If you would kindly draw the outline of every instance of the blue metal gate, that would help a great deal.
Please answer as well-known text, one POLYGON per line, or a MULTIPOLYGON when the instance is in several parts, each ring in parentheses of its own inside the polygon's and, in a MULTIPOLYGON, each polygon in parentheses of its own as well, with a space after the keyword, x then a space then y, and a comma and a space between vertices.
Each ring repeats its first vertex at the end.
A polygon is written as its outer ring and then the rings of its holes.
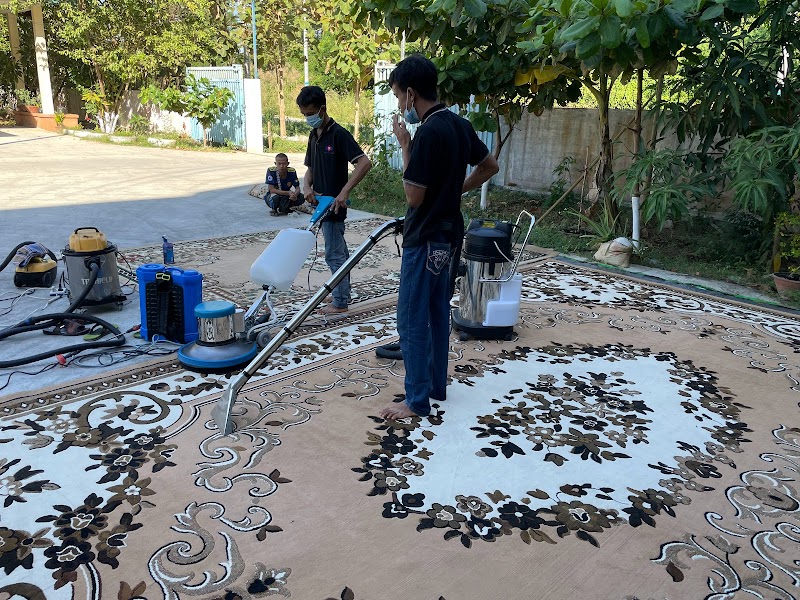
MULTIPOLYGON (((239 65, 219 67, 187 67, 186 75, 194 75, 197 79, 206 78, 215 86, 229 88, 234 94, 234 98, 215 124, 211 128, 209 133, 211 141, 221 144, 231 143, 239 147, 244 147, 246 142, 245 131, 245 113, 243 81, 243 67, 239 65)), ((192 118, 190 135, 195 140, 202 141, 203 137, 202 127, 196 119, 192 118)))
MULTIPOLYGON (((390 166, 398 170, 402 170, 402 152, 393 134, 391 121, 393 116, 397 111, 397 100, 391 92, 381 94, 382 88, 381 82, 386 82, 395 65, 386 61, 377 61, 374 71, 375 90, 374 95, 375 127, 374 131, 376 147, 381 146, 386 154, 390 166)), ((494 144, 494 134, 491 132, 479 131, 478 136, 486 145, 489 150, 493 152, 494 144)), ((412 136, 419 125, 406 125, 412 136)), ((459 114, 459 105, 450 106, 451 111, 459 114)), ((467 112, 473 111, 475 107, 471 105, 467 107, 467 112)))

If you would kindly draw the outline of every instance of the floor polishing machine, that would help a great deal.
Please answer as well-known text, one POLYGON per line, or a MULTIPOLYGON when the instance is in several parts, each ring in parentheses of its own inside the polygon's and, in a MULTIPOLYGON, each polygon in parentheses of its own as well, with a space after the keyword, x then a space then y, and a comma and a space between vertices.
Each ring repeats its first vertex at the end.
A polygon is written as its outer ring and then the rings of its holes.
MULTIPOLYGON (((226 301, 213 301, 200 303, 194 309, 197 325, 198 339, 182 346, 177 354, 180 362, 190 369, 204 371, 223 371, 250 362, 262 348, 273 347, 270 331, 288 319, 279 315, 271 301, 271 294, 275 291, 288 291, 316 243, 316 235, 322 220, 332 208, 335 198, 331 196, 317 196, 318 203, 305 229, 294 228, 282 229, 250 267, 250 280, 262 286, 262 293, 247 311, 236 307, 234 303, 226 301)), ((330 285, 328 291, 336 285, 330 285)), ((307 317, 310 310, 302 317, 307 317)))

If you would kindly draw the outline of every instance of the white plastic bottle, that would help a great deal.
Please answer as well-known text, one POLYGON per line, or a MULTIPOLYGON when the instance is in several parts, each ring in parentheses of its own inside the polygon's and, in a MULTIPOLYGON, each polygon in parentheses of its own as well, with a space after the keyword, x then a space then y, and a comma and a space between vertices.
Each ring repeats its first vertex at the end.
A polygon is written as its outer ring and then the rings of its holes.
POLYGON ((262 285, 272 285, 278 290, 288 290, 291 286, 305 261, 315 244, 315 235, 311 231, 298 229, 283 229, 252 264, 250 271, 250 277, 253 282, 262 285))

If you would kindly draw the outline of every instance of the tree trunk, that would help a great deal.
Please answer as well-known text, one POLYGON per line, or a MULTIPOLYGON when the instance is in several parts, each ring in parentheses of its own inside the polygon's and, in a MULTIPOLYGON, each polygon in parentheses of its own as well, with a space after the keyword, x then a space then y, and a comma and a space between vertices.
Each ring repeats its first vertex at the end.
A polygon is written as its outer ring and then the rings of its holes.
MULTIPOLYGON (((647 150, 652 152, 656 148, 660 110, 663 92, 664 77, 663 75, 657 80, 655 95, 655 106, 653 110, 652 122, 647 144, 647 150)), ((647 175, 644 186, 645 190, 642 196, 642 203, 645 202, 649 194, 649 189, 652 182, 654 170, 653 166, 651 166, 647 175)))
POLYGON ((599 205, 601 204, 612 220, 617 214, 617 210, 610 197, 611 178, 613 173, 613 148, 610 135, 609 114, 610 88, 608 76, 604 74, 600 76, 600 84, 597 96, 601 137, 600 160, 595 176, 595 183, 598 194, 594 204, 599 205))
POLYGON ((506 118, 506 123, 508 127, 508 131, 504 136, 502 132, 501 121, 501 116, 498 110, 494 109, 494 114, 497 126, 497 131, 495 135, 495 140, 494 157, 497 161, 499 157, 505 144, 506 144, 514 130, 516 123, 512 123, 506 118))
POLYGON ((360 106, 361 84, 360 80, 355 82, 354 89, 355 108, 354 117, 354 137, 357 141, 359 136, 360 120, 360 106))
MULTIPOLYGON (((636 105, 634 132, 635 137, 633 151, 634 160, 638 160, 642 151, 642 98, 643 76, 643 69, 637 70, 637 82, 636 105)), ((641 182, 636 180, 632 194, 636 197, 640 197, 641 191, 641 182)))
POLYGON ((207 147, 208 135, 208 130, 203 126, 202 128, 203 146, 205 148, 207 147))
POLYGON ((247 44, 244 44, 243 47, 244 78, 252 78, 251 69, 251 56, 250 51, 247 44))
POLYGON ((282 63, 276 68, 278 85, 279 113, 279 135, 284 138, 287 136, 286 125, 285 91, 285 69, 282 63))

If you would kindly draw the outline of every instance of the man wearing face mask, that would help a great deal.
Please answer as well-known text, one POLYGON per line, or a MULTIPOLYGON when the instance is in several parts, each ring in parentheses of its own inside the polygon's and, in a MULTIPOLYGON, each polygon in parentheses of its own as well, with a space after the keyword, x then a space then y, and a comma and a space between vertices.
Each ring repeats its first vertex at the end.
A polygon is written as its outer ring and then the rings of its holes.
POLYGON ((412 139, 402 120, 396 114, 392 128, 402 149, 404 170, 403 184, 408 206, 403 229, 403 249, 397 319, 401 350, 405 367, 405 401, 401 404, 394 404, 382 410, 380 416, 389 419, 399 419, 416 415, 425 416, 431 412, 431 401, 446 400, 447 370, 450 327, 450 283, 449 266, 456 248, 460 247, 464 232, 461 201, 462 193, 479 187, 499 170, 498 162, 478 137, 469 121, 448 110, 444 104, 437 102, 437 72, 433 63, 420 55, 411 55, 399 63, 390 75, 388 82, 408 124, 421 123, 412 139), (467 165, 475 167, 465 179, 467 165))
MULTIPOLYGON (((307 202, 313 205, 317 204, 316 195, 333 196, 335 200, 332 209, 321 225, 325 242, 325 260, 333 274, 350 257, 344 237, 345 226, 344 222, 347 214, 346 202, 351 191, 363 178, 373 165, 349 132, 337 123, 327 114, 325 93, 319 86, 307 86, 302 88, 296 100, 299 109, 312 129, 310 134, 304 163, 307 168, 303 181, 303 192, 307 202), (348 179, 348 163, 352 163, 355 167, 348 179)), ((332 302, 320 310, 325 314, 347 313, 350 297, 350 279, 348 274, 332 291, 332 302)))

